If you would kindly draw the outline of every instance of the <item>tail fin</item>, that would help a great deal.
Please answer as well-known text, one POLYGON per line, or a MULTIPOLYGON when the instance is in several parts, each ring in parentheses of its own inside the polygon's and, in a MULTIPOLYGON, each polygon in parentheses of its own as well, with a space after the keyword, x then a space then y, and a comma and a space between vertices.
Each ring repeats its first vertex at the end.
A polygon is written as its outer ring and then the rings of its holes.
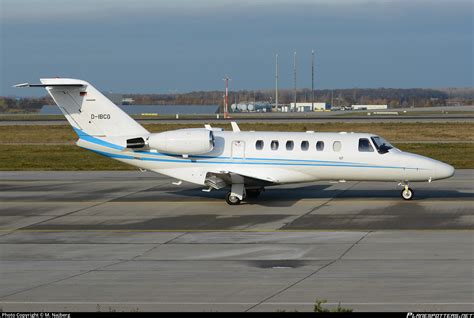
MULTIPOLYGON (((38 86, 45 87, 48 92, 62 111, 69 123, 75 128, 76 132, 81 131, 89 135, 99 137, 128 136, 143 136, 149 134, 149 132, 86 81, 74 79, 56 78, 50 79, 41 79, 41 84, 27 86, 38 86)), ((21 86, 26 84, 19 84, 21 86)))

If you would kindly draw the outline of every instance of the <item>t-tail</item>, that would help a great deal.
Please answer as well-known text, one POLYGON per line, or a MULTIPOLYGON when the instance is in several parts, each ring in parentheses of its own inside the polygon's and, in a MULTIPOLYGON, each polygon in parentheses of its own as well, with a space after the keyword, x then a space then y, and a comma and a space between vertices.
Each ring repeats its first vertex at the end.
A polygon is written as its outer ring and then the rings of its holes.
POLYGON ((127 136, 134 137, 143 137, 149 135, 149 132, 123 111, 89 83, 85 81, 75 79, 59 78, 48 78, 46 79, 41 79, 41 84, 31 84, 25 83, 14 86, 19 87, 44 87, 48 92, 60 109, 70 124, 81 138, 88 136, 108 140, 125 140, 127 136))

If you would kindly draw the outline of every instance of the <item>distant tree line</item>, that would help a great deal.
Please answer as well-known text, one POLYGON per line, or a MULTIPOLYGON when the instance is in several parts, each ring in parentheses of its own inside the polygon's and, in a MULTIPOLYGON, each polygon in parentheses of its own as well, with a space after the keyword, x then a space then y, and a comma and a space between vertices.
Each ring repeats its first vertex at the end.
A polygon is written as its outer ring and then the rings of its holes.
POLYGON ((55 104, 51 97, 47 96, 36 98, 31 97, 21 98, 0 97, 0 113, 22 113, 37 112, 41 109, 43 105, 50 105, 55 104))
MULTIPOLYGON (((423 89, 419 88, 404 89, 388 88, 352 88, 354 89, 314 90, 314 101, 331 103, 335 106, 346 106, 354 104, 386 104, 390 107, 423 107, 449 105, 474 105, 474 88, 423 89)), ((123 94, 124 97, 134 98, 135 104, 144 105, 178 105, 182 104, 193 105, 224 105, 224 91, 197 91, 186 93, 151 94, 123 94)), ((0 97, 0 112, 16 113, 37 112, 44 105, 54 105, 53 100, 48 96, 36 98, 22 98, 0 97)), ((275 90, 241 90, 229 92, 229 104, 243 102, 260 101, 275 102, 275 90)), ((280 89, 279 94, 279 104, 288 104, 294 101, 294 91, 290 89, 280 89)), ((311 102, 313 94, 310 89, 298 89, 297 94, 297 102, 311 102)))
MULTIPOLYGON (((408 89, 378 88, 372 89, 357 88, 353 89, 337 89, 331 90, 327 89, 314 91, 314 102, 322 102, 331 103, 336 106, 346 106, 354 104, 386 104, 392 107, 408 107, 412 106, 421 107, 438 106, 450 104, 467 105, 472 105, 474 102, 474 89, 448 89, 444 90, 432 89, 422 89, 418 88, 408 89)), ((195 92, 176 94, 127 94, 124 96, 133 98, 136 104, 182 104, 201 105, 210 104, 223 105, 224 101, 224 91, 199 91, 195 92)), ((229 104, 242 102, 259 101, 275 102, 275 90, 241 90, 229 92, 229 104)), ((288 104, 294 101, 294 91, 290 89, 281 89, 279 92, 279 104, 288 104)), ((310 89, 298 89, 296 96, 297 102, 311 102, 313 94, 310 89)))

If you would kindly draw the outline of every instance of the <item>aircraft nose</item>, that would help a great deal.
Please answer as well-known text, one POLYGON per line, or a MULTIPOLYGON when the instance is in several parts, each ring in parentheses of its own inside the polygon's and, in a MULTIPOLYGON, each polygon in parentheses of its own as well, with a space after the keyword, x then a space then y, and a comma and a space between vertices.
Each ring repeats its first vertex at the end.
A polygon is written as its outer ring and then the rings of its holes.
POLYGON ((451 177, 454 175, 455 169, 451 165, 443 163, 444 162, 437 162, 435 165, 435 171, 436 179, 443 179, 451 177))

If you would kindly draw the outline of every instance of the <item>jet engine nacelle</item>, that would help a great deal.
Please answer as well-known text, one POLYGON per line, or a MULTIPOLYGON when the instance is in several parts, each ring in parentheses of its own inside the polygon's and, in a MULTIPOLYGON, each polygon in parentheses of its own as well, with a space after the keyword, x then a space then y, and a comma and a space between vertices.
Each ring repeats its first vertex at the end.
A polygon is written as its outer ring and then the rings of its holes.
POLYGON ((214 149, 214 136, 212 131, 205 129, 199 129, 201 128, 194 129, 190 129, 183 129, 151 134, 148 139, 148 147, 163 153, 182 155, 196 155, 208 153, 214 149))

